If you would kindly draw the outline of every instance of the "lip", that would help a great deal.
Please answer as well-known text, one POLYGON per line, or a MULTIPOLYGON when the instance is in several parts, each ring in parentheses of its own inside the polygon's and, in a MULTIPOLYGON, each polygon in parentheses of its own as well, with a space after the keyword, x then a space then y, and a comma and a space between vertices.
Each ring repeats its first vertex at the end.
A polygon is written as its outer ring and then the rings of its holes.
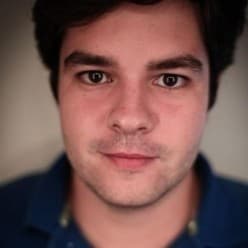
POLYGON ((153 161, 158 157, 152 155, 148 155, 136 153, 104 153, 103 155, 109 159, 115 166, 122 169, 133 170, 140 170, 148 166, 153 161))

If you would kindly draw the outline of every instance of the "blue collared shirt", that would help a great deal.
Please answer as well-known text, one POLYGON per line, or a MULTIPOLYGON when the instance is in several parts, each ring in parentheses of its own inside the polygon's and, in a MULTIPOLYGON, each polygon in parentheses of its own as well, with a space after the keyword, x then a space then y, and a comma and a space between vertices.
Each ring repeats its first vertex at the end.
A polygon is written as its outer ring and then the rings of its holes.
MULTIPOLYGON (((84 236, 80 232, 72 218, 67 224, 62 222, 69 181, 70 168, 66 156, 62 156, 49 171, 44 174, 27 177, 0 188, 0 248, 15 248, 20 247, 31 248, 82 248, 91 247, 84 236)), ((248 186, 243 184, 222 178, 215 175, 211 169, 208 163, 202 156, 198 156, 194 167, 197 171, 202 185, 202 197, 199 209, 198 214, 192 226, 185 227, 185 229, 170 247, 173 248, 248 248, 248 186)))

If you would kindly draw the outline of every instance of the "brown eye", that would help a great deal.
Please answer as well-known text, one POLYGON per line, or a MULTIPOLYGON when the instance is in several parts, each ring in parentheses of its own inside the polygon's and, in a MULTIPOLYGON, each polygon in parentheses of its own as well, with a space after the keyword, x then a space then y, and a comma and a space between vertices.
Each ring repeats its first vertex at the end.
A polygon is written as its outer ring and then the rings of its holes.
POLYGON ((76 76, 79 77, 84 83, 91 84, 101 84, 106 83, 110 81, 108 77, 104 72, 98 71, 84 71, 86 72, 81 72, 76 76))
POLYGON ((178 75, 172 74, 162 74, 157 81, 157 84, 162 87, 169 88, 176 88, 180 87, 184 85, 186 79, 183 77, 178 75))
POLYGON ((99 72, 95 71, 97 72, 90 72, 88 73, 88 77, 90 80, 91 81, 95 83, 97 83, 101 82, 104 77, 103 73, 99 72))

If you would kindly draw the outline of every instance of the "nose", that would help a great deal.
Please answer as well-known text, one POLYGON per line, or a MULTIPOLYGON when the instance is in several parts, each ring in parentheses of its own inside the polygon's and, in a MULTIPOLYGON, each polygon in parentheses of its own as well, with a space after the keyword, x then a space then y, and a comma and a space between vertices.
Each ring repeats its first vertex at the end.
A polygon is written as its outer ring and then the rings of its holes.
POLYGON ((114 131, 119 133, 128 135, 129 134, 135 135, 136 134, 144 134, 148 133, 152 131, 156 125, 158 119, 155 113, 150 109, 148 97, 147 99, 145 90, 139 89, 121 89, 115 100, 109 115, 109 127, 114 131))

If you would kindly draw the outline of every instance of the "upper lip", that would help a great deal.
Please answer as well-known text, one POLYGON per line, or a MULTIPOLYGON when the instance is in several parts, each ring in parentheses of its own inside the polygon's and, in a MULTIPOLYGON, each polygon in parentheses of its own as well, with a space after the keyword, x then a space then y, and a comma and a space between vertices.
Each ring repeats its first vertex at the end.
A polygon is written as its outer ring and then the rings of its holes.
POLYGON ((144 154, 136 153, 128 153, 120 152, 117 152, 113 153, 102 153, 106 156, 118 158, 131 159, 153 159, 157 157, 158 156, 144 154))

